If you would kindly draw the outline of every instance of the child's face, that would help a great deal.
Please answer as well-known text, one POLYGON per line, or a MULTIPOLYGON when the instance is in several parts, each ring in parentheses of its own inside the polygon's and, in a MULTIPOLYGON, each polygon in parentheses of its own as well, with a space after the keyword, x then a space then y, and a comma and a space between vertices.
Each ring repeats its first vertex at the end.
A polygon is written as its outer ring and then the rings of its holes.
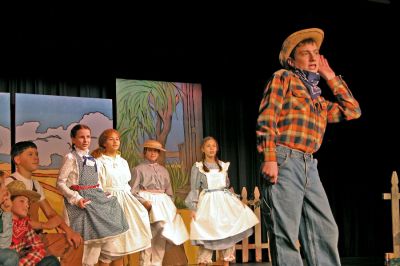
POLYGON ((120 139, 118 134, 114 133, 112 133, 107 139, 105 143, 104 142, 104 147, 106 151, 107 152, 112 153, 117 152, 120 146, 120 139))
POLYGON ((12 202, 12 206, 11 210, 14 215, 20 218, 23 218, 27 216, 28 215, 29 207, 29 200, 27 197, 23 196, 18 196, 14 198, 12 202))
POLYGON ((12 202, 11 200, 9 191, 7 190, 6 194, 4 198, 4 200, 0 207, 5 211, 11 211, 12 207, 12 202))
POLYGON ((90 144, 91 140, 91 133, 89 129, 85 129, 81 128, 83 129, 78 130, 76 136, 72 138, 72 142, 75 146, 77 148, 81 150, 85 150, 89 149, 90 144))
POLYGON ((38 152, 36 148, 28 147, 30 148, 25 149, 23 152, 13 158, 17 166, 17 168, 22 168, 30 172, 36 171, 39 165, 39 159, 38 152))
POLYGON ((145 157, 148 160, 152 162, 158 161, 157 160, 159 156, 160 151, 156 149, 150 148, 146 148, 145 157))
POLYGON ((213 158, 215 157, 217 152, 218 152, 218 146, 215 140, 211 139, 207 140, 209 141, 206 141, 201 149, 203 153, 204 153, 207 158, 213 158))

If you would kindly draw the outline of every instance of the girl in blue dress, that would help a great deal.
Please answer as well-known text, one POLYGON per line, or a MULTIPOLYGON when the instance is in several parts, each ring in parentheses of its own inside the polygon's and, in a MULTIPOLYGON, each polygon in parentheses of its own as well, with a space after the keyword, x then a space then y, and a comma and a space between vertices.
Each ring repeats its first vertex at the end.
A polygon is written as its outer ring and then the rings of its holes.
POLYGON ((65 216, 72 229, 81 234, 84 241, 84 246, 83 265, 94 265, 100 260, 99 265, 108 265, 115 254, 110 254, 102 249, 110 241, 114 241, 116 237, 126 232, 129 228, 123 211, 116 197, 110 197, 104 193, 100 184, 98 174, 99 171, 95 160, 89 153, 89 149, 91 138, 91 131, 89 127, 82 124, 78 124, 72 128, 70 136, 71 136, 73 150, 64 157, 64 163, 60 170, 57 183, 57 187, 64 196, 65 210, 65 216))

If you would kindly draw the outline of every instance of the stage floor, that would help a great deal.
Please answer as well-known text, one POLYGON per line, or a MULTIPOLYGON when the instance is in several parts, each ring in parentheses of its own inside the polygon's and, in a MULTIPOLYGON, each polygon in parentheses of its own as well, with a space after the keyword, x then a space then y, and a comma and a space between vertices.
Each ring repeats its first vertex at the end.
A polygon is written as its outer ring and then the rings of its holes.
MULTIPOLYGON (((374 257, 347 257, 345 258, 341 258, 342 266, 380 266, 384 265, 384 258, 374 257)), ((264 262, 266 263, 248 263, 242 264, 238 263, 234 264, 230 264, 230 265, 234 266, 241 266, 239 265, 248 266, 254 266, 265 265, 267 266, 272 264, 268 262, 264 262)), ((303 265, 306 265, 305 261, 303 265)))

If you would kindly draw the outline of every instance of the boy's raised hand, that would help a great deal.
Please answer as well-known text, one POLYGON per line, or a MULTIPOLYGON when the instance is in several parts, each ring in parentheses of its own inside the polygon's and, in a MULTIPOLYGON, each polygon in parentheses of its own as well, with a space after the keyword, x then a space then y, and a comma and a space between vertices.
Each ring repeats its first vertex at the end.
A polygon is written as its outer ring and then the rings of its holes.
POLYGON ((327 81, 335 77, 336 76, 335 73, 329 65, 328 60, 322 55, 320 55, 320 58, 319 67, 318 71, 322 78, 323 78, 327 81))

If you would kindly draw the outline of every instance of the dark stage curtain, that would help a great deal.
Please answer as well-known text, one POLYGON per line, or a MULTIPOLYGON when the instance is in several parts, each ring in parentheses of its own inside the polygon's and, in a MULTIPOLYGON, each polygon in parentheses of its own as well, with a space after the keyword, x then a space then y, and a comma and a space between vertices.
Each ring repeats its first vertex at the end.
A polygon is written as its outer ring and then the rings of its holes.
MULTIPOLYGON (((236 79, 235 83, 230 84, 229 82, 221 84, 217 82, 211 84, 203 83, 203 119, 204 137, 209 136, 213 136, 218 141, 220 150, 218 156, 221 161, 230 161, 229 176, 236 193, 240 193, 242 188, 246 186, 249 197, 251 197, 255 186, 260 186, 259 177, 259 158, 256 149, 255 127, 258 111, 258 96, 254 88, 249 87, 249 83, 238 84, 236 79), (233 89, 241 86, 243 90, 239 92, 234 92, 233 89)), ((259 88, 262 90, 262 83, 259 88)))
POLYGON ((115 94, 115 80, 108 81, 106 80, 96 79, 96 81, 90 80, 92 81, 76 78, 69 78, 64 80, 60 79, 34 78, 20 78, 16 77, 10 78, 0 78, 0 92, 18 93, 37 94, 52 95, 81 97, 100 98, 113 98, 115 94))

